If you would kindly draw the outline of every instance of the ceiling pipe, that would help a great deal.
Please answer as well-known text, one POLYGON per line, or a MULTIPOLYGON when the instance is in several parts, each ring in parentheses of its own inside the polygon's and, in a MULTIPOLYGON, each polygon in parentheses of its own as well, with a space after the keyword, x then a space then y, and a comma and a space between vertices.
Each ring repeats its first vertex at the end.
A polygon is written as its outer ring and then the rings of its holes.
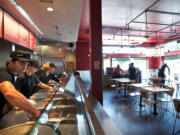
POLYGON ((130 26, 128 25, 139 17, 149 9, 154 6, 154 5, 160 1, 161 0, 157 0, 146 9, 134 18, 121 29, 123 29, 127 27, 128 26, 130 26))
MULTIPOLYGON (((154 5, 160 1, 161 0, 156 0, 155 2, 151 4, 151 5, 138 15, 134 18, 122 28, 120 29, 122 30, 126 28, 128 25, 129 27, 130 22, 131 23, 139 17, 149 9, 154 6, 154 5)), ((115 34, 116 35, 119 31, 115 34)))
MULTIPOLYGON (((156 33, 158 31, 154 31, 142 30, 134 30, 136 29, 132 30, 133 29, 129 30, 131 29, 128 29, 124 30, 121 31, 131 31, 144 32, 149 32, 154 33, 152 32, 156 33)), ((161 33, 174 34, 174 32, 158 32, 161 33)))
MULTIPOLYGON (((142 36, 138 35, 140 36, 134 35, 123 35, 123 36, 136 37, 144 37, 146 36, 142 36)), ((156 37, 152 37, 151 35, 151 38, 163 39, 161 40, 166 39, 171 39, 173 38, 168 38, 156 37)), ((121 36, 121 34, 116 34, 119 35, 121 36)), ((179 36, 180 36, 180 35, 179 34, 179 36)))
POLYGON ((147 10, 147 12, 155 13, 160 14, 174 15, 180 16, 180 13, 172 12, 163 11, 153 10, 147 10))
POLYGON ((159 33, 163 30, 168 28, 179 23, 180 23, 180 21, 177 22, 172 24, 171 24, 155 32, 153 32, 147 35, 148 36, 157 32, 158 33, 159 33))
MULTIPOLYGON (((166 26, 171 24, 167 24, 157 23, 145 22, 138 21, 134 21, 131 23, 139 23, 146 24, 144 23, 155 25, 166 25, 166 26)), ((176 26, 180 26, 180 25, 173 25, 176 26)))

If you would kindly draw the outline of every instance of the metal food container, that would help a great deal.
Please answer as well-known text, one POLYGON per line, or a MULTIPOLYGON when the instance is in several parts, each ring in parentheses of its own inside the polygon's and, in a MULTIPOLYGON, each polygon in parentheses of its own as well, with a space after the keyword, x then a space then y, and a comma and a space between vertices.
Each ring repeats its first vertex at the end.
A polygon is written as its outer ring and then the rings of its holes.
MULTIPOLYGON (((35 124, 35 122, 27 122, 29 123, 20 124, 13 126, 0 130, 0 135, 27 135, 35 124)), ((35 133, 36 131, 36 135, 61 135, 60 131, 58 130, 55 131, 53 128, 54 127, 48 124, 42 125, 44 124, 39 124, 36 126, 35 133)))

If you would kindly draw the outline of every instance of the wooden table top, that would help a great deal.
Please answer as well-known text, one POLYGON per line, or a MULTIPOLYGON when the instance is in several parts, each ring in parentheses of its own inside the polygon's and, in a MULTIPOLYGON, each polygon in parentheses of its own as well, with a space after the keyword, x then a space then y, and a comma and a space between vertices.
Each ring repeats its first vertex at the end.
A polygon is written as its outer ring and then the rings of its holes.
POLYGON ((150 87, 152 86, 147 83, 135 83, 133 84, 129 84, 132 86, 137 88, 150 87))
POLYGON ((162 92, 171 91, 171 89, 163 88, 151 86, 149 87, 143 87, 142 90, 146 90, 150 92, 156 92, 154 93, 162 92))
POLYGON ((113 78, 115 79, 110 79, 116 81, 123 83, 130 83, 132 81, 128 78, 113 78))

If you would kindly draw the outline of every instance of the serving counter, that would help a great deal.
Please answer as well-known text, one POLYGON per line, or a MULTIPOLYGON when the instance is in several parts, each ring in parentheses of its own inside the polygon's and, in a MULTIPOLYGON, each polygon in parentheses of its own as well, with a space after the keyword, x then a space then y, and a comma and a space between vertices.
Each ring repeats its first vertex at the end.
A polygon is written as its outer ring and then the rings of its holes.
MULTIPOLYGON (((16 110, 14 109, 11 111, 1 119, 0 124, 1 129, 0 131, 0 135, 26 135, 24 134, 31 135, 102 135, 107 134, 103 130, 103 128, 97 118, 95 113, 87 102, 87 98, 82 89, 83 89, 79 83, 79 82, 74 76, 70 76, 72 77, 64 82, 66 83, 61 85, 54 84, 53 87, 54 91, 53 95, 50 95, 47 90, 43 89, 34 94, 30 99, 32 103, 36 103, 35 106, 40 110, 41 114, 38 119, 35 120, 32 116, 28 114, 21 110, 16 110)), ((117 129, 113 124, 113 128, 117 129)), ((113 122, 109 121, 111 124, 113 122)), ((102 114, 103 115, 104 111, 102 114)), ((104 120, 99 120, 102 121, 104 120)))

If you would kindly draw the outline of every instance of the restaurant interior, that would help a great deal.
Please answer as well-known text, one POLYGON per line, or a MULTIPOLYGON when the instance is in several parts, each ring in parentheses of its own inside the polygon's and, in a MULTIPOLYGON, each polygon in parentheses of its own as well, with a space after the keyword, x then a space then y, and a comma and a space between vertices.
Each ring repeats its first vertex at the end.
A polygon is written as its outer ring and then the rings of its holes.
MULTIPOLYGON (((65 95, 65 103, 69 105, 73 105, 69 99, 66 101, 66 95, 72 96, 72 92, 76 100, 76 113, 72 115, 75 118, 63 123, 59 122, 59 128, 53 128, 61 130, 54 134, 96 135, 122 135, 176 135, 180 134, 180 39, 180 0, 102 0, 101 1, 93 0, 0 0, 0 66, 4 67, 10 52, 17 50, 24 50, 33 53, 33 56, 41 65, 47 62, 53 62, 56 66, 54 73, 56 75, 63 74, 63 82, 60 86, 69 91, 65 95), (133 62, 136 72, 136 79, 130 79, 130 66, 133 62), (165 77, 159 76, 160 69, 163 64, 167 64, 164 70, 165 77), (118 64, 122 71, 115 78, 115 70, 118 64), (80 78, 76 76, 75 72, 79 72, 80 78)), ((13 116, 15 112, 10 112, 4 119, 0 120, 0 134, 11 134, 5 130, 12 126, 25 123, 25 120, 16 120, 13 116), (6 122, 9 119, 11 123, 6 122), (2 123, 8 124, 3 126, 2 123), (14 120, 19 122, 12 122, 14 120)), ((31 98, 38 102, 35 98, 42 93, 38 93, 31 98)), ((39 119, 34 123, 40 123, 44 120, 39 119)), ((41 127, 44 134, 48 129, 41 127)), ((32 128, 28 134, 30 135, 34 129, 39 127, 32 128)), ((45 113, 47 107, 53 100, 44 108, 45 113)), ((42 101, 47 101, 46 96, 42 101)), ((14 131, 18 133, 18 129, 14 131)), ((58 88, 55 85, 54 89, 58 88)), ((21 118, 21 115, 16 116, 21 118)))

